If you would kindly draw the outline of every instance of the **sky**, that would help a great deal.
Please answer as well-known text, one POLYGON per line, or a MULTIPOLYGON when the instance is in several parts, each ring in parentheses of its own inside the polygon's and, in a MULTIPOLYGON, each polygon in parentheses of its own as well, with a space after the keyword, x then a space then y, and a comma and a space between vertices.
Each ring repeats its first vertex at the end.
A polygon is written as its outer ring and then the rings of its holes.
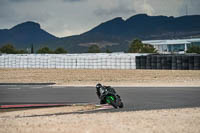
POLYGON ((186 15, 200 15, 200 0, 0 0, 0 29, 8 29, 14 26, 23 22, 29 21, 33 21, 39 23, 43 29, 52 34, 58 37, 62 37, 80 34, 89 30, 93 28, 103 22, 107 21, 116 17, 121 17, 125 19, 137 14, 144 13, 155 16, 159 15, 172 16, 176 17, 186 15))

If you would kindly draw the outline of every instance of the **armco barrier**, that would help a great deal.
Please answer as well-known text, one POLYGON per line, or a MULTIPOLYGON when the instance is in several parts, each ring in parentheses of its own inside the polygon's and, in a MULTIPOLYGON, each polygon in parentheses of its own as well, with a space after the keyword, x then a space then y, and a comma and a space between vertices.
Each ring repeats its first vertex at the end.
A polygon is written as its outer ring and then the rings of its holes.
MULTIPOLYGON (((15 54, 4 54, 0 55, 0 68, 55 68, 76 69, 136 69, 136 64, 135 57, 138 56, 143 55, 147 55, 145 54, 133 54, 117 53, 113 53, 111 54, 58 54, 15 54)), ((142 63, 144 67, 146 63, 145 60, 147 59, 142 59, 142 63)))
POLYGON ((176 70, 200 70, 200 55, 198 54, 186 54, 184 55, 148 55, 136 56, 136 69, 159 69, 176 70))

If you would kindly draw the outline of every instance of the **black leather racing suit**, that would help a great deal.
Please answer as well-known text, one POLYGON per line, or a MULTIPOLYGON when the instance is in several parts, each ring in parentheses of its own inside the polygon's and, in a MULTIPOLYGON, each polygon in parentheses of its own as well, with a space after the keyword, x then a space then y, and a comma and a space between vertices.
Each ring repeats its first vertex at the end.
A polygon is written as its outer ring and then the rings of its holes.
MULTIPOLYGON (((115 89, 109 86, 103 86, 98 89, 96 89, 96 91, 97 95, 100 100, 100 104, 105 104, 106 102, 104 98, 104 95, 101 93, 105 91, 106 88, 108 92, 109 90, 109 92, 114 94, 115 96, 116 92, 117 91, 113 90, 115 89)), ((117 96, 118 96, 118 95, 117 94, 117 96)))

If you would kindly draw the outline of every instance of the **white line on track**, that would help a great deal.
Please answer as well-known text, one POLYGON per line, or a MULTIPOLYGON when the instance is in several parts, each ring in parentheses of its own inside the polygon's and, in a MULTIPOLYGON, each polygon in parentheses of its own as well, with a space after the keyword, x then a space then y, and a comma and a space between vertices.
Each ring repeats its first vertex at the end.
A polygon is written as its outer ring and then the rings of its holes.
POLYGON ((7 89, 14 90, 18 90, 22 88, 9 88, 7 89))
POLYGON ((51 88, 66 88, 66 86, 51 86, 51 88))
POLYGON ((44 87, 42 87, 30 87, 33 89, 40 89, 44 87))

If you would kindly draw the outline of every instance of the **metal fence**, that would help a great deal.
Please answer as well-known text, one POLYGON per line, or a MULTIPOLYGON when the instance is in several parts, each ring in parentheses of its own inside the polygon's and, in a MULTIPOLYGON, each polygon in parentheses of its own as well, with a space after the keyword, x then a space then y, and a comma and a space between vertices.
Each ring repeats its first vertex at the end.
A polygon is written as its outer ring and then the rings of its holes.
POLYGON ((144 55, 146 54, 133 54, 117 53, 114 53, 110 54, 60 54, 30 54, 4 54, 0 55, 0 68, 56 68, 75 69, 136 69, 136 64, 135 57, 137 56, 144 55))

